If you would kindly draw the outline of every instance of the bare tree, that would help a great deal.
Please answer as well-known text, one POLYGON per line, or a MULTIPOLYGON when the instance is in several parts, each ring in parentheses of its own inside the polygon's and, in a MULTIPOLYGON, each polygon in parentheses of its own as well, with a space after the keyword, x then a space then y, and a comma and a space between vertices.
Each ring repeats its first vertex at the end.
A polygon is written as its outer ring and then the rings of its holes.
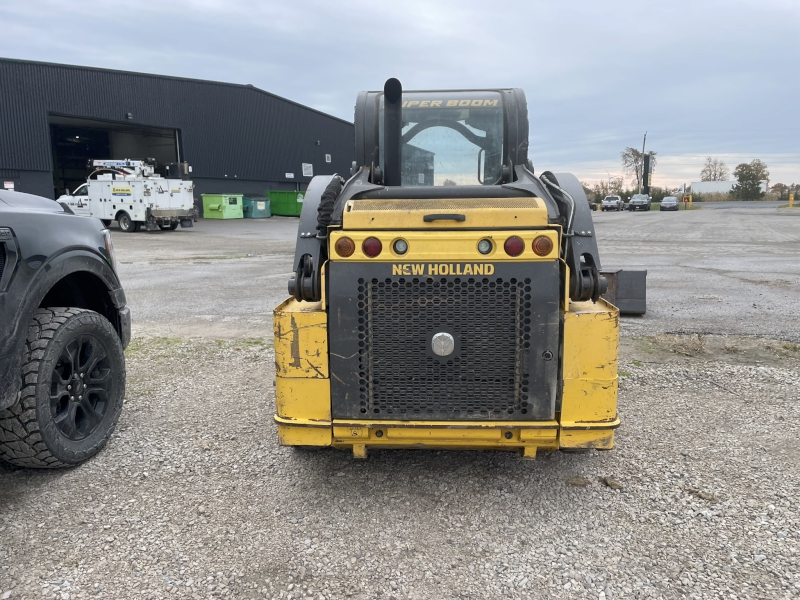
POLYGON ((608 195, 621 195, 623 188, 623 179, 620 177, 611 177, 610 180, 603 179, 593 185, 592 190, 594 194, 595 200, 600 200, 608 195))
MULTIPOLYGON (((621 153, 621 161, 624 174, 631 176, 631 181, 638 190, 642 181, 643 155, 641 151, 631 147, 627 147, 621 153)), ((656 152, 649 151, 645 154, 651 155, 651 164, 654 172, 656 163, 656 152)))
POLYGON ((701 181, 727 181, 729 174, 729 169, 722 161, 716 158, 708 157, 704 166, 701 172, 701 181))

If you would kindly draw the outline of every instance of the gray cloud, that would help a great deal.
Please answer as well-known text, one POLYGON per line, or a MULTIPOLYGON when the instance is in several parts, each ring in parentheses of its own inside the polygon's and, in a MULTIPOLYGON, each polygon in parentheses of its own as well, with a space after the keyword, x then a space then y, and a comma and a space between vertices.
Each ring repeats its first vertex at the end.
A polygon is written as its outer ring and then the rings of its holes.
POLYGON ((6 0, 0 7, 0 56, 248 83, 351 121, 356 91, 380 88, 388 76, 398 76, 408 89, 510 86, 526 89, 531 119, 532 157, 537 165, 574 170, 583 179, 597 179, 619 171, 619 150, 628 145, 640 146, 642 132, 648 130, 648 146, 664 157, 657 175, 671 183, 697 177, 705 155, 724 155, 729 164, 758 157, 769 163, 774 180, 800 182, 799 45, 800 2, 789 0, 678 0, 660 3, 625 0, 602 2, 587 1, 471 2, 406 0, 390 6, 352 0, 334 3, 321 1, 271 2, 192 0, 179 2, 142 0, 133 4, 6 0))

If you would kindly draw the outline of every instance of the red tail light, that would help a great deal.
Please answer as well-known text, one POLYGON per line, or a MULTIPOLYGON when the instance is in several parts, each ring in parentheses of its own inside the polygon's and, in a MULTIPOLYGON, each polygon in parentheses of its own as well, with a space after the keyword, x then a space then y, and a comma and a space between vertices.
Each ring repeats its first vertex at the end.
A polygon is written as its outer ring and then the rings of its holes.
POLYGON ((382 244, 380 240, 374 237, 370 237, 365 239, 362 245, 362 249, 364 253, 368 256, 373 258, 379 255, 382 251, 382 244))
POLYGON ((511 236, 505 241, 504 245, 504 249, 506 253, 510 256, 515 257, 520 255, 524 250, 525 245, 523 240, 517 236, 511 236))

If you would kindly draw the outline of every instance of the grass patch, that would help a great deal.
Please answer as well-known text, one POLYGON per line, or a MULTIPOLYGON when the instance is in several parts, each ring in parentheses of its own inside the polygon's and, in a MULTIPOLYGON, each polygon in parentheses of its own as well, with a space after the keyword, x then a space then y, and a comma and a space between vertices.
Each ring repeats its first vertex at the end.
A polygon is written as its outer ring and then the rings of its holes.
POLYGON ((689 357, 697 356, 706 353, 705 338, 701 333, 696 335, 659 335, 653 337, 657 342, 671 351, 678 354, 689 357))
POLYGON ((737 354, 741 352, 740 348, 734 344, 730 342, 726 342, 723 346, 723 351, 727 354, 737 354))
POLYGON ((623 377, 630 377, 631 375, 631 373, 626 371, 619 371, 618 374, 618 376, 623 377))
POLYGON ((782 345, 783 349, 793 353, 800 353, 800 344, 793 343, 789 342, 787 342, 782 345))
POLYGON ((632 362, 635 366, 640 367, 644 366, 643 365, 642 361, 634 360, 632 362))

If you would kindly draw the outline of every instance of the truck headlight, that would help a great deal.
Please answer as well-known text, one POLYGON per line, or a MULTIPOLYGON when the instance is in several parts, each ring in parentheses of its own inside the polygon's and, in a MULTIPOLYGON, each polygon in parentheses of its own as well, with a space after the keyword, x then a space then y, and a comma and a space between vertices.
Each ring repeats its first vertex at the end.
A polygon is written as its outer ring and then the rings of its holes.
POLYGON ((111 265, 115 272, 117 271, 117 261, 112 239, 111 232, 107 229, 103 229, 102 232, 107 253, 109 261, 111 265))

